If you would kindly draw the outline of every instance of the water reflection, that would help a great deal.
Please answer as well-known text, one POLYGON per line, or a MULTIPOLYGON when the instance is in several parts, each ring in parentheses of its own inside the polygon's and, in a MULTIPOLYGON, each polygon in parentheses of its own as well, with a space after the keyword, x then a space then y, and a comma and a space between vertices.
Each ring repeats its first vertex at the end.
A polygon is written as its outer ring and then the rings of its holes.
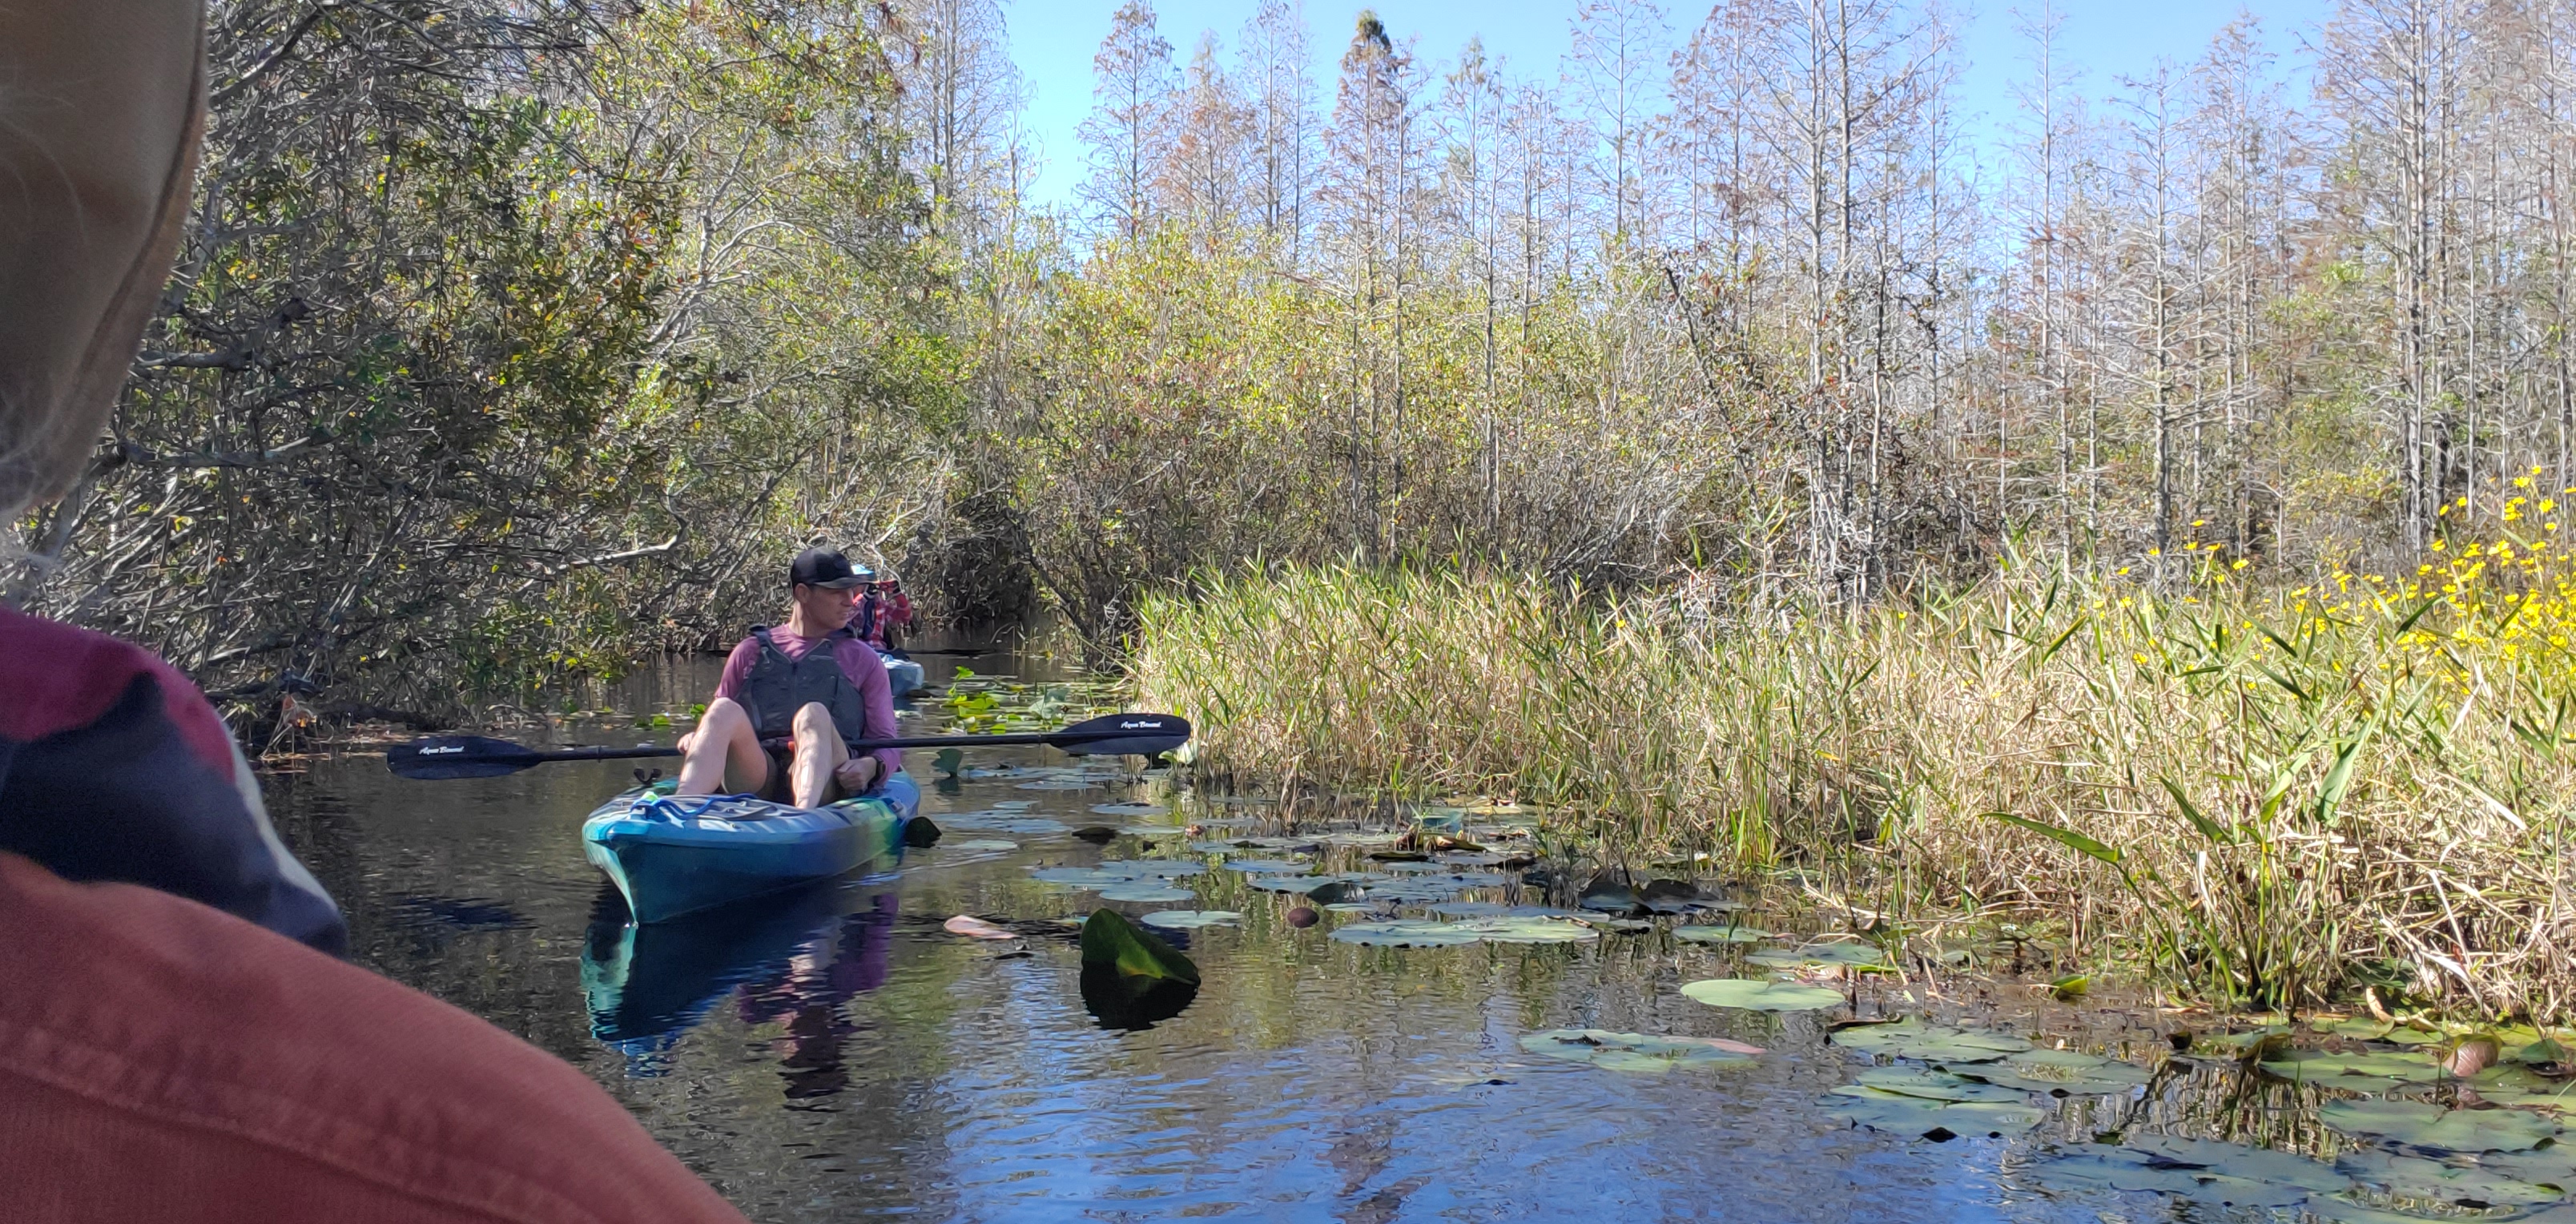
POLYGON ((835 881, 649 925, 636 923, 615 889, 602 885, 582 953, 582 979, 594 1038, 627 1057, 627 1074, 646 1079, 671 1073, 667 1054, 684 1034, 733 997, 736 1017, 747 1026, 780 1024, 779 1052, 790 1100, 830 1095, 848 1084, 840 1050, 855 1026, 841 1013, 841 1005, 884 984, 890 971, 893 931, 900 913, 899 892, 887 881, 835 881))
MULTIPOLYGON (((1660 928, 1569 946, 1356 947, 1287 920, 1292 903, 1230 870, 1186 878, 1196 908, 1241 915, 1185 934, 1204 985, 1191 997, 1139 997, 1083 975, 1074 945, 1047 928, 1094 908, 1093 894, 1039 884, 1031 867, 1080 868, 1156 853, 1134 838, 1092 847, 1068 833, 1157 790, 1149 781, 1052 790, 1019 776, 938 781, 923 805, 957 843, 906 856, 897 877, 828 885, 641 928, 578 852, 581 819, 630 780, 615 762, 553 766, 506 778, 408 785, 354 756, 271 782, 280 825, 350 910, 361 962, 475 1012, 582 1066, 755 1221, 839 1221, 884 1215, 960 1221, 1200 1219, 2059 1220, 2252 1218, 2155 1196, 2065 1190, 2022 1173, 2036 1153, 2112 1131, 2166 1131, 2295 1147, 2316 1140, 2314 1094, 2226 1068, 2173 1068, 2138 1091, 2058 1102, 2031 1136, 1929 1143, 1836 1123, 1818 1105, 1868 1063, 1826 1037, 1832 1014, 1723 1012, 1680 997, 1681 983, 1744 971, 1741 949, 1680 943, 1660 928), (1524 1051, 1523 1035, 1566 1027, 1733 1040, 1767 1052, 1727 1069, 1628 1075, 1524 1051), (940 929, 959 913, 1015 922, 1019 945, 970 941, 940 929)), ((2094 1047, 2125 1037, 2137 1062, 2163 1034, 1974 982, 1872 982, 1869 997, 1946 1014, 1967 1008, 2012 1031, 2094 1047)), ((1063 764, 1064 758, 1026 750, 978 756, 978 765, 1063 764)), ((696 681, 666 686, 679 702, 703 695, 696 681)))
POLYGON ((1197 998, 1197 986, 1175 981, 1133 977, 1108 969, 1088 967, 1081 970, 1079 986, 1085 1007, 1104 1030, 1142 1031, 1179 1015, 1197 998))

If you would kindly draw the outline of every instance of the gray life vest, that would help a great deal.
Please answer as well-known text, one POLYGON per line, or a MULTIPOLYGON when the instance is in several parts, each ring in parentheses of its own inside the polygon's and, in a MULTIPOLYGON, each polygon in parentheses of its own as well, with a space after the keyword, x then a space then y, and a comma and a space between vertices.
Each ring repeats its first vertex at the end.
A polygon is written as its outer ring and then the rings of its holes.
POLYGON ((837 660, 837 642, 851 636, 846 629, 835 631, 798 658, 790 658, 772 639, 769 626, 755 626, 750 634, 760 645, 760 654, 741 685, 736 700, 746 707, 758 736, 765 741, 791 737, 795 713, 809 703, 823 704, 845 744, 865 738, 867 707, 858 683, 844 673, 837 660))

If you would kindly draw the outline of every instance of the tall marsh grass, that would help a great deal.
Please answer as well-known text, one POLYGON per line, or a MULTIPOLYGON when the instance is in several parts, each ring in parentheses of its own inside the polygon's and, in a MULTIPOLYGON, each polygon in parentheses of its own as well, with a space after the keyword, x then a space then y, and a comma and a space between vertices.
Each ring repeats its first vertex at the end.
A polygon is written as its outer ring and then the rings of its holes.
POLYGON ((2161 982, 2216 1004, 2271 1007, 2350 1002, 2365 984, 2467 1011, 2564 1019, 2576 1005, 2576 882, 2568 838, 2576 804, 2576 567, 2504 530, 2406 578, 2342 574, 2289 590, 2249 589, 2240 563, 2192 547, 2163 587, 2017 566, 1969 590, 1870 609, 1807 608, 1746 620, 1696 615, 1685 590, 1605 600, 1505 577, 1330 567, 1202 577, 1191 590, 1144 603, 1131 670, 1144 699, 1197 722, 1201 772, 1286 790, 1507 797, 1561 811, 1556 830, 1638 858, 1701 854, 1750 878, 1796 877, 1877 919, 1906 926, 2005 912, 2062 922, 2073 945, 2135 960, 2161 982))

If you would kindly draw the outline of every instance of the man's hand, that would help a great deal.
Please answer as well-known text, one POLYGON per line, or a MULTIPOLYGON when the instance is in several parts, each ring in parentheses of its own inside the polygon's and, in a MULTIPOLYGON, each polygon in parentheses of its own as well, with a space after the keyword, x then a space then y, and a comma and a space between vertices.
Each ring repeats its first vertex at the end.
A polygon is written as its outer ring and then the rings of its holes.
POLYGON ((881 763, 872 755, 853 757, 839 765, 834 772, 834 779, 845 793, 855 795, 865 793, 877 779, 881 763))

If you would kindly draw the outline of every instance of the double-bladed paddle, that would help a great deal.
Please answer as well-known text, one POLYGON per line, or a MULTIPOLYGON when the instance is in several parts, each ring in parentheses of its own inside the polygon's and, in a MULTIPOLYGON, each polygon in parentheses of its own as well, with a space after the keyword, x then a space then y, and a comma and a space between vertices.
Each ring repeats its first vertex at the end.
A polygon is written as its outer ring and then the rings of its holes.
MULTIPOLYGON (((1050 732, 901 737, 858 741, 848 746, 855 753, 887 748, 984 747, 1019 745, 1050 745, 1074 755, 1136 755, 1150 757, 1179 748, 1192 734, 1188 721, 1166 714, 1112 714, 1050 732)), ((680 749, 660 746, 591 747, 544 751, 510 741, 478 736, 425 737, 385 752, 390 771, 406 778, 433 780, 506 775, 552 761, 599 760, 680 756, 680 749)))

